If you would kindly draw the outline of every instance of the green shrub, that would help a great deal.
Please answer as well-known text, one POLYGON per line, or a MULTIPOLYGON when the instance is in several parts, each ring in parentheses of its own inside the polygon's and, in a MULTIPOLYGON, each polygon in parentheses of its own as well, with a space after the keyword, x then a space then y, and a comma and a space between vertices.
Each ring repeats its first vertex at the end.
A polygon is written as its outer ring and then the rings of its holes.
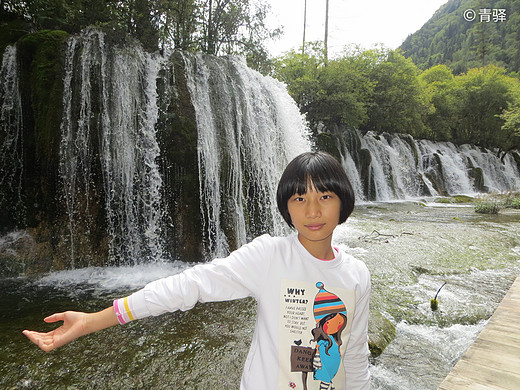
POLYGON ((475 205, 475 212, 483 214, 498 214, 500 207, 498 203, 497 202, 489 201, 483 201, 475 205))
POLYGON ((520 197, 516 197, 518 198, 513 198, 510 203, 510 207, 516 209, 520 209, 520 197))

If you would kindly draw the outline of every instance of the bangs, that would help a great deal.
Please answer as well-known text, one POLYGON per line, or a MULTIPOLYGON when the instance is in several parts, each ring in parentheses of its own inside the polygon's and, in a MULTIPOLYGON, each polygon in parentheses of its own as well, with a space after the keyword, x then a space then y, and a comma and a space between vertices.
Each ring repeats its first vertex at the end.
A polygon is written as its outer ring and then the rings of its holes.
POLYGON ((291 196, 295 194, 301 195, 306 194, 309 189, 313 189, 319 192, 332 192, 337 193, 338 189, 328 175, 323 176, 318 173, 317 174, 313 174, 309 172, 306 176, 296 182, 294 191, 291 196))

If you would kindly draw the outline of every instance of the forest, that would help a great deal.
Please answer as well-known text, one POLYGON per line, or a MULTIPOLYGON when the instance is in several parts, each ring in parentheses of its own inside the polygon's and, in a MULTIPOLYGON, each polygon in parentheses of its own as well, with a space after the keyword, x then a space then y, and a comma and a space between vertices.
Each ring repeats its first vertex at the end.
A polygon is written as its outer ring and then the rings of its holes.
POLYGON ((503 67, 512 72, 519 72, 520 66, 520 0, 451 0, 442 5, 438 10, 420 30, 408 36, 401 46, 406 57, 410 57, 419 68, 423 70, 439 64, 444 64, 449 66, 455 74, 465 73, 472 68, 493 64, 503 67))
POLYGON ((265 21, 270 9, 266 2, 247 0, 72 0, 1 0, 0 50, 15 42, 23 35, 42 30, 63 30, 72 35, 90 24, 138 39, 147 51, 170 52, 174 50, 194 51, 217 55, 240 55, 245 57, 250 67, 283 81, 314 132, 331 131, 335 126, 356 128, 364 131, 406 133, 415 137, 460 144, 469 143, 505 151, 520 148, 520 81, 518 71, 520 40, 520 1, 507 0, 493 1, 492 8, 506 7, 508 15, 504 23, 467 23, 461 13, 466 8, 483 6, 479 1, 451 0, 440 9, 422 29, 407 38, 400 49, 347 47, 337 58, 326 58, 322 41, 310 43, 304 53, 294 49, 277 58, 270 57, 265 43, 283 33, 281 28, 269 30, 265 21))

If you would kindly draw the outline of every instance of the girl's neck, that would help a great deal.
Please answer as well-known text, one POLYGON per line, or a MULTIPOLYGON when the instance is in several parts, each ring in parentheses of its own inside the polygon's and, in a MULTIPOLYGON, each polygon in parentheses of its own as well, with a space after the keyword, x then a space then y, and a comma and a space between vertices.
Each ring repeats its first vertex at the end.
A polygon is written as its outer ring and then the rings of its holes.
POLYGON ((314 242, 307 240, 302 239, 301 235, 297 235, 300 242, 309 253, 314 257, 321 260, 334 260, 335 256, 331 243, 331 240, 320 241, 318 242, 314 242))

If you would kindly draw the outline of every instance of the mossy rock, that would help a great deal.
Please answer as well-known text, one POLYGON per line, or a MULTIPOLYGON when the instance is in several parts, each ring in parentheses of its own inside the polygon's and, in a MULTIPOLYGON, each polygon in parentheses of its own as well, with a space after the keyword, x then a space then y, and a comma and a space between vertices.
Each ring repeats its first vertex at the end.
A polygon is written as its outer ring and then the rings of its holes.
POLYGON ((474 202, 474 198, 470 196, 464 195, 455 195, 451 197, 443 197, 437 198, 436 197, 435 202, 445 204, 449 204, 458 203, 456 204, 463 203, 472 203, 474 202))
POLYGON ((392 322, 386 318, 378 311, 370 310, 368 330, 369 338, 369 347, 372 357, 378 357, 384 350, 396 336, 396 328, 392 322))
POLYGON ((482 168, 479 167, 469 168, 468 173, 469 177, 473 180, 473 186, 476 191, 481 192, 488 192, 488 187, 484 185, 484 177, 483 173, 482 168))
POLYGON ((512 152, 512 156, 515 161, 517 165, 518 170, 520 171, 520 152, 514 151, 512 152))
POLYGON ((452 197, 453 203, 472 203, 474 202, 474 198, 470 196, 464 195, 456 195, 452 197))
POLYGON ((29 24, 24 20, 13 14, 7 12, 3 10, 0 10, 0 52, 3 54, 7 46, 11 45, 17 42, 21 37, 29 32, 31 28, 29 24))
POLYGON ((329 132, 323 132, 316 135, 316 143, 318 150, 324 151, 330 154, 336 158, 336 159, 341 160, 341 156, 338 147, 340 143, 337 137, 333 134, 329 132))
POLYGON ((445 186, 445 180, 442 167, 442 161, 437 153, 433 153, 432 158, 430 162, 430 166, 427 172, 425 172, 425 175, 431 183, 434 189, 442 196, 449 196, 448 192, 445 186))
POLYGON ((59 207, 56 203, 57 174, 59 163, 59 148, 61 136, 60 126, 62 118, 63 80, 64 54, 67 39, 69 35, 63 31, 45 30, 23 36, 17 43, 20 66, 20 85, 23 103, 24 129, 23 133, 24 145, 24 166, 31 167, 30 174, 24 175, 24 184, 27 209, 27 225, 32 226, 37 226, 39 222, 55 215, 59 207))
POLYGON ((199 261, 202 256, 202 246, 199 187, 197 146, 198 138, 195 110, 191 103, 191 99, 187 83, 183 57, 177 52, 170 57, 172 66, 164 70, 159 79, 160 113, 157 126, 158 130, 157 137, 161 150, 161 158, 164 164, 161 164, 162 174, 165 179, 165 186, 168 190, 167 199, 168 216, 171 220, 169 224, 174 227, 167 232, 168 252, 183 260, 190 261, 199 261))
POLYGON ((362 179, 363 192, 366 194, 367 200, 376 200, 376 188, 374 180, 374 175, 370 174, 371 167, 372 161, 372 157, 371 152, 367 149, 360 149, 359 154, 360 176, 362 179))

